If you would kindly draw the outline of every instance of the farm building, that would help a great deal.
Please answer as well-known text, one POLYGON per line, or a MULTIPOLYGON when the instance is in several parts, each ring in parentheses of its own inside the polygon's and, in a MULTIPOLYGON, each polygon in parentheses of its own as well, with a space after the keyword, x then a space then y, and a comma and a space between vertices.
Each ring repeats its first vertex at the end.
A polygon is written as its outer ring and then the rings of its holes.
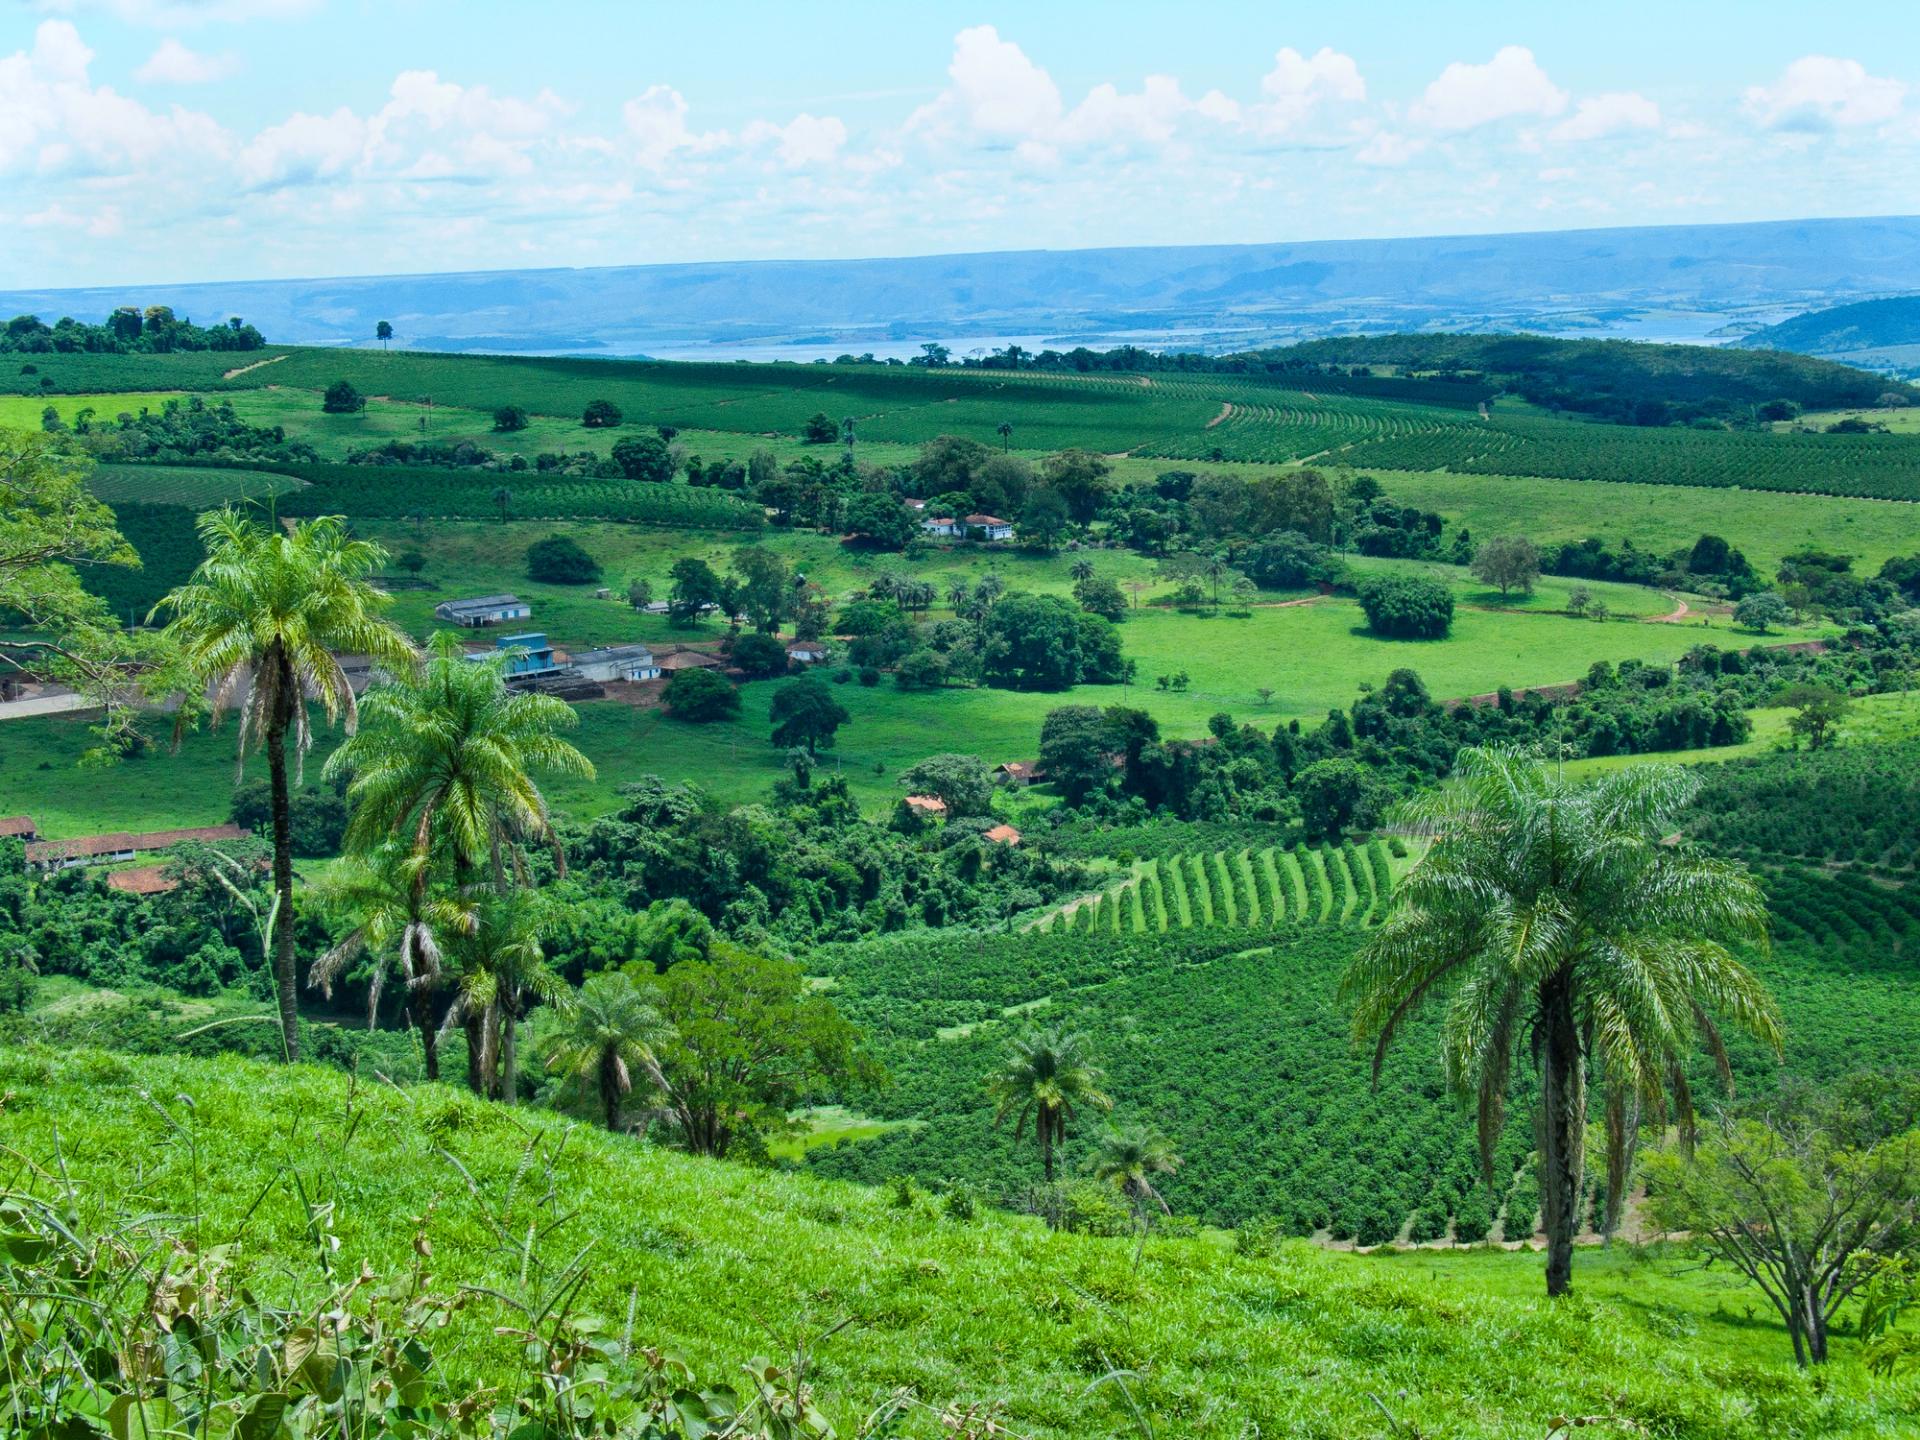
POLYGON ((804 666, 823 662, 830 657, 831 651, 826 645, 816 642, 803 642, 787 647, 787 653, 791 661, 804 666))
POLYGON ((632 644, 585 651, 571 656, 570 664, 584 679, 605 682, 658 680, 663 672, 653 652, 644 645, 632 644))
POLYGON ((905 797, 904 804, 912 811, 923 816, 932 817, 944 816, 947 812, 946 803, 936 797, 923 795, 910 795, 905 797))
POLYGON ((0 839, 18 839, 29 841, 36 839, 38 834, 36 824, 29 816, 0 817, 0 839))
POLYGON ((434 609, 436 617, 446 622, 473 628, 480 628, 531 618, 531 606, 510 593, 469 599, 443 602, 434 609))
POLYGON ((964 527, 955 518, 948 516, 926 517, 920 523, 922 531, 932 536, 946 538, 961 538, 964 534, 964 527))
POLYGON ((683 670, 721 668, 724 663, 720 658, 709 653, 691 649, 681 649, 660 656, 658 663, 663 673, 670 674, 683 670))
POLYGON ((502 636, 496 640, 493 653, 484 650, 469 652, 465 657, 470 663, 490 659, 497 652, 521 652, 507 654, 506 673, 509 677, 530 677, 542 675, 559 669, 552 646, 543 632, 529 632, 502 636))
POLYGON ((132 868, 112 873, 107 880, 108 887, 141 897, 170 892, 177 888, 177 882, 167 877, 164 866, 155 865, 132 868))
POLYGON ((1044 779, 1044 773, 1036 762, 1016 761, 1004 763, 995 768, 994 777, 996 783, 1011 786, 1025 786, 1044 779))
POLYGON ((79 866, 130 861, 145 853, 168 849, 180 843, 195 841, 212 843, 248 839, 253 833, 235 825, 224 825, 139 833, 123 832, 61 840, 29 843, 26 848, 26 861, 30 867, 53 871, 79 866))
POLYGON ((992 843, 1016 846, 1020 844, 1022 837, 1020 832, 1011 825, 1000 823, 984 832, 983 838, 992 843))
POLYGON ((964 517, 962 534, 989 541, 1011 540, 1014 530, 1012 523, 1000 518, 984 514, 975 514, 964 517))

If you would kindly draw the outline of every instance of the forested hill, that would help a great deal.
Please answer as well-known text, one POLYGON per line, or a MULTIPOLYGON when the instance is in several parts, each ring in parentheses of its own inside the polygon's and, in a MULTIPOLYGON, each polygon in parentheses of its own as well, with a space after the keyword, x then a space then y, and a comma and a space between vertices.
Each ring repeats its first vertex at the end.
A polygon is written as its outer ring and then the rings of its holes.
POLYGON ((1920 296, 1905 296, 1859 302, 1806 313, 1748 336, 1747 344, 1810 355, 1839 355, 1898 346, 1920 345, 1920 296))
POLYGON ((1270 365, 1295 364, 1389 366, 1416 372, 1471 373, 1498 379, 1533 403, 1626 419, 1642 404, 1704 408, 1709 413, 1735 414, 1780 398, 1809 410, 1874 404, 1891 391, 1910 404, 1920 399, 1920 390, 1844 364, 1776 350, 1592 340, 1565 340, 1532 335, 1395 334, 1318 340, 1249 356, 1270 365))

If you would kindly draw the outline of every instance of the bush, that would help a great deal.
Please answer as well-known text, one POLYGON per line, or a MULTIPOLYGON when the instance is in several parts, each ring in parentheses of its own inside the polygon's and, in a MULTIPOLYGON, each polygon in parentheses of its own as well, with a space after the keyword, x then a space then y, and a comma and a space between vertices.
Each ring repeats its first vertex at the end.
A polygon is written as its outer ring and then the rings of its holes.
POLYGON ((1444 637, 1449 631, 1453 614, 1453 600, 1450 590, 1439 582, 1415 576, 1379 576, 1361 582, 1358 594, 1370 628, 1377 634, 1392 638, 1433 639, 1444 637))
POLYGON ((696 723, 707 723, 733 717, 740 712, 741 702, 737 688, 723 676, 706 669, 691 669, 675 672, 665 692, 665 704, 674 718, 696 723))
POLYGON ((601 577, 601 567, 577 542, 566 536, 554 534, 529 546, 526 555, 527 571, 530 579, 546 583, 575 585, 593 583, 601 577))
POLYGON ((611 402, 601 398, 588 402, 582 413, 582 424, 587 428, 612 428, 621 424, 623 417, 622 412, 611 402))
POLYGON ((747 674, 759 678, 782 675, 787 671, 789 660, 784 644, 775 636, 757 632, 751 632, 737 637, 732 644, 730 656, 736 666, 747 674))
POLYGON ((639 435, 621 439, 612 447, 611 458, 626 478, 649 483, 666 483, 672 479, 675 467, 673 458, 666 442, 657 435, 639 435))
POLYGON ((366 398, 349 382, 342 378, 328 386, 323 395, 323 412, 330 414, 345 414, 359 412, 365 410, 366 398))
POLYGON ((515 405, 506 405, 495 410, 493 420, 493 429, 497 432, 515 432, 525 430, 530 422, 528 412, 522 407, 515 405))

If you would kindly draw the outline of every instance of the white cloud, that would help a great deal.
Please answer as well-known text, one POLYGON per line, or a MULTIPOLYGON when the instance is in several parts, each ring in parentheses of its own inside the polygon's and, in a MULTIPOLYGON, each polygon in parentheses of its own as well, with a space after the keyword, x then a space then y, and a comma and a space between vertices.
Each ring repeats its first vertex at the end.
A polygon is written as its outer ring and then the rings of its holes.
POLYGON ((1324 47, 1309 58, 1288 47, 1276 52, 1274 68, 1261 79, 1262 100, 1246 108, 1251 128, 1262 135, 1280 135, 1294 130, 1317 108, 1326 102, 1362 102, 1367 95, 1365 82, 1351 56, 1324 47))
POLYGON ((1635 92, 1611 92, 1582 98, 1572 115, 1552 128, 1548 137, 1557 141, 1592 141, 1628 131, 1658 129, 1662 120, 1658 104, 1635 92))
POLYGON ((784 127, 764 120, 751 123, 742 131, 742 142, 749 146, 772 144, 781 163, 791 169, 824 164, 837 158, 848 137, 846 126, 836 117, 818 117, 802 112, 784 127))
POLYGON ((1487 64, 1450 63, 1426 89, 1421 99, 1410 110, 1412 120, 1441 132, 1465 131, 1502 119, 1521 116, 1551 117, 1565 110, 1568 94, 1554 85, 1526 47, 1511 45, 1500 48, 1487 64))
POLYGON ((1900 80, 1871 76, 1858 61, 1810 54, 1790 63, 1772 86, 1752 86, 1745 92, 1744 105, 1747 115, 1766 130, 1812 133, 1880 124, 1897 118, 1902 108, 1906 87, 1900 80))
POLYGON ((1135 143, 1157 147, 1172 141, 1180 119, 1197 107, 1183 95, 1178 81, 1171 76, 1156 75, 1147 77, 1140 92, 1128 95, 1109 82, 1096 86, 1057 127, 1058 138, 1067 143, 1102 145, 1135 143))
POLYGON ((190 166, 198 159, 223 157, 231 147, 224 131, 208 116, 176 106, 161 114, 104 86, 93 86, 88 73, 93 55, 71 22, 47 19, 37 27, 33 48, 0 58, 0 172, 30 164, 43 175, 77 172, 100 174, 135 170, 169 156, 176 166, 190 166))
POLYGON ((194 85, 211 83, 235 72, 238 67, 237 58, 229 54, 212 55, 194 51, 170 36, 165 39, 148 59, 135 73, 135 78, 147 84, 194 85))
MULTIPOLYGON (((1016 140, 1050 131, 1060 121, 1063 106, 1059 90, 1047 72, 1029 59, 1016 43, 1000 39, 994 26, 982 25, 958 32, 949 69, 950 86, 934 106, 948 105, 966 128, 982 136, 1016 140)), ((928 114, 934 107, 927 107, 915 116, 928 114)))
POLYGON ((298 111, 280 124, 263 129, 239 154, 238 170, 243 183, 253 188, 313 182, 344 176, 359 162, 365 151, 369 131, 366 122, 345 106, 324 117, 298 111))
POLYGON ((723 131, 701 133, 692 131, 687 125, 688 103, 678 90, 657 83, 623 105, 622 114, 627 133, 633 143, 635 157, 643 167, 660 170, 670 158, 681 151, 697 154, 716 149, 730 139, 723 131))
POLYGON ((120 210, 117 206, 107 205, 97 207, 87 213, 75 212, 56 202, 46 208, 23 217, 21 223, 26 227, 34 229, 45 228, 80 231, 93 238, 109 238, 120 233, 124 227, 120 210))

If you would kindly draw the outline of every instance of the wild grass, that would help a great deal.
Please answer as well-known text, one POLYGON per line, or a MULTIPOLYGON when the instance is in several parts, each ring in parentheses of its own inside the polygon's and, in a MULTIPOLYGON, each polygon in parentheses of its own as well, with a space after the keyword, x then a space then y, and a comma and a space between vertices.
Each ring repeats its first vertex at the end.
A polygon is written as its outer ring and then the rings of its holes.
MULTIPOLYGON (((1355 1259, 1285 1244, 1267 1255, 1240 1254, 1216 1237, 1105 1240, 1050 1232, 1034 1221, 989 1214, 956 1221, 936 1201, 676 1156, 534 1113, 514 1114, 440 1088, 395 1089, 321 1070, 17 1050, 0 1059, 2 1168, 9 1189, 71 1184, 79 1223, 97 1227, 137 1213, 170 1215, 202 1245, 232 1243, 235 1278, 275 1305, 316 1290, 316 1222, 338 1242, 336 1268, 406 1273, 416 1231, 428 1239, 436 1284, 514 1295, 577 1258, 586 1278, 575 1306, 689 1361, 703 1379, 730 1377, 749 1354, 790 1354, 793 1342, 850 1322, 813 1355, 817 1401, 846 1432, 902 1386, 930 1407, 981 1405, 1019 1437, 1091 1437, 1141 1433, 1135 1411, 1160 1434, 1231 1440, 1255 1433, 1331 1437, 1381 1433, 1377 1396, 1405 1427, 1469 1439, 1544 1434, 1555 1414, 1603 1416, 1677 1438, 1893 1434, 1913 1393, 1865 1378, 1845 1342, 1818 1386, 1781 1362, 1777 1335, 1714 1309, 1717 1289, 1656 1260, 1626 1286, 1596 1282, 1572 1303, 1546 1309, 1524 1289, 1538 1263, 1499 1254, 1458 1266, 1444 1291, 1413 1268, 1439 1261, 1355 1259), (1124 1369, 1125 1386, 1095 1380, 1124 1369)), ((517 1341, 495 1330, 510 1314, 479 1292, 433 1345, 442 1381, 455 1388, 518 1371, 517 1341)), ((936 1414, 916 1409, 896 1434, 945 1435, 936 1414)))

